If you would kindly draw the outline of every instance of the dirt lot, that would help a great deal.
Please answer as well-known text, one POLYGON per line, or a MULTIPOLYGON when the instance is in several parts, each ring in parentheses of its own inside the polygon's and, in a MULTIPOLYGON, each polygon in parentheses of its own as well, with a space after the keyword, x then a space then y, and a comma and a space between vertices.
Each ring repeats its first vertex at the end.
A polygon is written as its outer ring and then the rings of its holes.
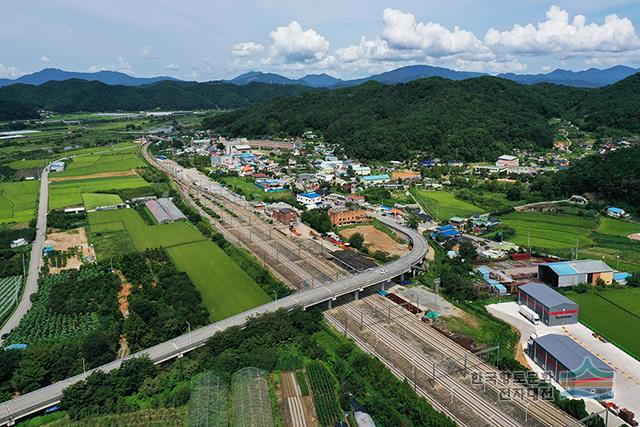
POLYGON ((126 171, 106 172, 87 175, 74 176, 58 177, 50 177, 49 180, 50 182, 65 181, 80 180, 85 179, 98 178, 119 177, 132 176, 136 175, 135 170, 130 170, 126 171))
POLYGON ((340 234, 346 238, 350 238, 354 233, 360 233, 364 236, 365 244, 369 246, 370 252, 381 251, 385 251, 392 255, 397 255, 401 256, 407 253, 409 250, 406 244, 402 244, 397 242, 383 232, 370 225, 362 225, 359 226, 342 230, 340 234))
POLYGON ((286 427, 319 427, 312 396, 311 395, 303 396, 295 376, 295 372, 282 372, 280 375, 280 386, 278 392, 278 397, 280 401, 281 412, 283 416, 283 425, 286 427))
POLYGON ((93 247, 89 246, 85 229, 83 227, 62 232, 58 232, 48 233, 44 246, 52 246, 56 251, 65 252, 72 248, 78 249, 78 255, 67 258, 67 263, 65 267, 49 267, 50 273, 57 273, 63 270, 74 269, 79 269, 82 264, 82 257, 93 257, 95 260, 95 251, 93 247))
POLYGON ((632 233, 634 234, 630 234, 628 237, 633 240, 637 240, 640 241, 640 233, 632 233))
POLYGON ((419 177, 422 175, 418 172, 410 171, 395 171, 397 172, 392 172, 392 178, 393 180, 404 179, 409 179, 419 177))

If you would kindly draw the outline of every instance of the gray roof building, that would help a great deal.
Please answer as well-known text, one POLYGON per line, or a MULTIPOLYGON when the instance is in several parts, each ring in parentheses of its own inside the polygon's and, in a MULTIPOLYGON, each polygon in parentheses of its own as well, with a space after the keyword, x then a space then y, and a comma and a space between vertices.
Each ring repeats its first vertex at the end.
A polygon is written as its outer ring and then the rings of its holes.
POLYGON ((613 373, 614 369, 568 336, 557 334, 549 334, 535 338, 534 342, 549 353, 553 355, 555 359, 567 369, 573 372, 578 372, 584 368, 585 361, 589 359, 592 367, 600 371, 613 373))
POLYGON ((607 284, 611 284, 613 271, 606 263, 600 260, 576 260, 572 261, 539 264, 538 268, 538 278, 548 284, 559 287, 576 285, 580 283, 587 283, 596 284, 599 280, 603 280, 607 284))
POLYGON ((170 199, 166 198, 157 199, 158 204, 162 207, 169 216, 172 221, 177 221, 186 220, 187 218, 177 207, 170 199))
POLYGON ((527 306, 538 314, 542 322, 549 326, 565 325, 577 323, 578 319, 578 304, 551 288, 542 284, 530 283, 518 287, 518 304, 527 306))

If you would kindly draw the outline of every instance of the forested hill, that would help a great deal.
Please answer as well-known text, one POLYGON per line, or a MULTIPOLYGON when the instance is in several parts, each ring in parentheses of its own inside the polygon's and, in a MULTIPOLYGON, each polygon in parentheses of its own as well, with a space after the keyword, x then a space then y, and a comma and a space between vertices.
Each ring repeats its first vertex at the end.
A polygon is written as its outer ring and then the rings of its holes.
POLYGON ((110 111, 134 111, 158 109, 179 110, 214 108, 234 108, 245 107, 255 103, 273 100, 277 98, 297 95, 312 89, 294 85, 283 86, 254 83, 242 86, 221 82, 211 82, 205 83, 165 81, 149 85, 133 87, 129 86, 107 85, 102 82, 77 80, 54 81, 38 85, 15 84, 0 89, 0 119, 32 118, 38 108, 62 113, 83 111, 87 112, 110 111))
POLYGON ((613 85, 598 89, 574 88, 549 84, 523 85, 495 77, 483 77, 459 81, 431 78, 398 85, 386 85, 371 83, 347 89, 309 93, 206 119, 205 126, 230 136, 300 135, 304 130, 311 129, 322 132, 328 141, 340 143, 350 155, 372 159, 401 159, 413 150, 432 151, 435 155, 446 158, 459 157, 469 160, 493 159, 513 147, 530 147, 550 146, 553 137, 547 119, 562 116, 593 130, 608 127, 637 131, 640 126, 640 73, 613 85))
POLYGON ((513 147, 552 145, 552 134, 547 120, 575 107, 587 94, 586 90, 546 84, 528 86, 491 76, 460 81, 432 78, 395 85, 385 85, 373 82, 347 89, 309 93, 296 97, 256 106, 240 111, 205 119, 205 126, 232 136, 285 135, 301 135, 306 128, 322 132, 328 141, 340 143, 348 153, 359 158, 388 159, 401 159, 412 150, 434 150, 435 154, 444 157, 454 155, 469 160, 492 159, 513 147))

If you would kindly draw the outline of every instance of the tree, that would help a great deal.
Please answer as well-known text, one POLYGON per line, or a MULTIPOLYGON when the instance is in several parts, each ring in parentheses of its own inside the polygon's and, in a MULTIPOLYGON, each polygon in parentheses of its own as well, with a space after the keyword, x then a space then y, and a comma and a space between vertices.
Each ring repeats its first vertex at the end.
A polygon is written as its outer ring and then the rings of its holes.
POLYGON ((364 236, 360 233, 354 233, 349 239, 350 246, 358 250, 362 248, 364 241, 364 236))
POLYGON ((466 261, 471 261, 477 259, 478 255, 477 251, 474 244, 467 240, 463 240, 459 248, 459 254, 462 259, 466 261))
POLYGON ((414 214, 410 214, 407 219, 407 224, 410 228, 417 229, 419 224, 420 224, 420 217, 414 214))
POLYGON ((522 199, 523 193, 522 187, 521 186, 516 184, 516 185, 511 186, 507 191, 506 196, 508 200, 515 201, 522 199))
POLYGON ((325 233, 331 230, 332 224, 327 209, 311 209, 303 212, 302 217, 302 221, 308 225, 312 228, 321 233, 325 233))

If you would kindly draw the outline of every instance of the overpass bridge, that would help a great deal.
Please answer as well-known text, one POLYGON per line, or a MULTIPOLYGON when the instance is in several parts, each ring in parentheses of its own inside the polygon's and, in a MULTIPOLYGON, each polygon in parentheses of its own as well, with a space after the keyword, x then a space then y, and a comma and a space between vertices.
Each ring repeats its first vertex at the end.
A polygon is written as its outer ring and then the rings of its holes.
POLYGON ((359 292, 371 286, 384 286, 384 283, 411 272, 422 263, 429 249, 427 242, 417 231, 401 225, 386 217, 380 217, 383 223, 408 237, 412 243, 412 250, 394 262, 334 281, 324 286, 305 290, 254 308, 195 330, 121 359, 109 363, 0 404, 0 425, 12 425, 21 418, 43 410, 55 404, 59 403, 64 389, 70 385, 83 380, 96 370, 107 372, 119 368, 124 360, 138 357, 147 356, 156 364, 181 356, 188 352, 205 344, 207 340, 219 332, 233 326, 242 326, 249 318, 281 309, 289 310, 297 307, 308 308, 324 304, 331 308, 331 302, 342 296, 350 295, 358 299, 359 292))

